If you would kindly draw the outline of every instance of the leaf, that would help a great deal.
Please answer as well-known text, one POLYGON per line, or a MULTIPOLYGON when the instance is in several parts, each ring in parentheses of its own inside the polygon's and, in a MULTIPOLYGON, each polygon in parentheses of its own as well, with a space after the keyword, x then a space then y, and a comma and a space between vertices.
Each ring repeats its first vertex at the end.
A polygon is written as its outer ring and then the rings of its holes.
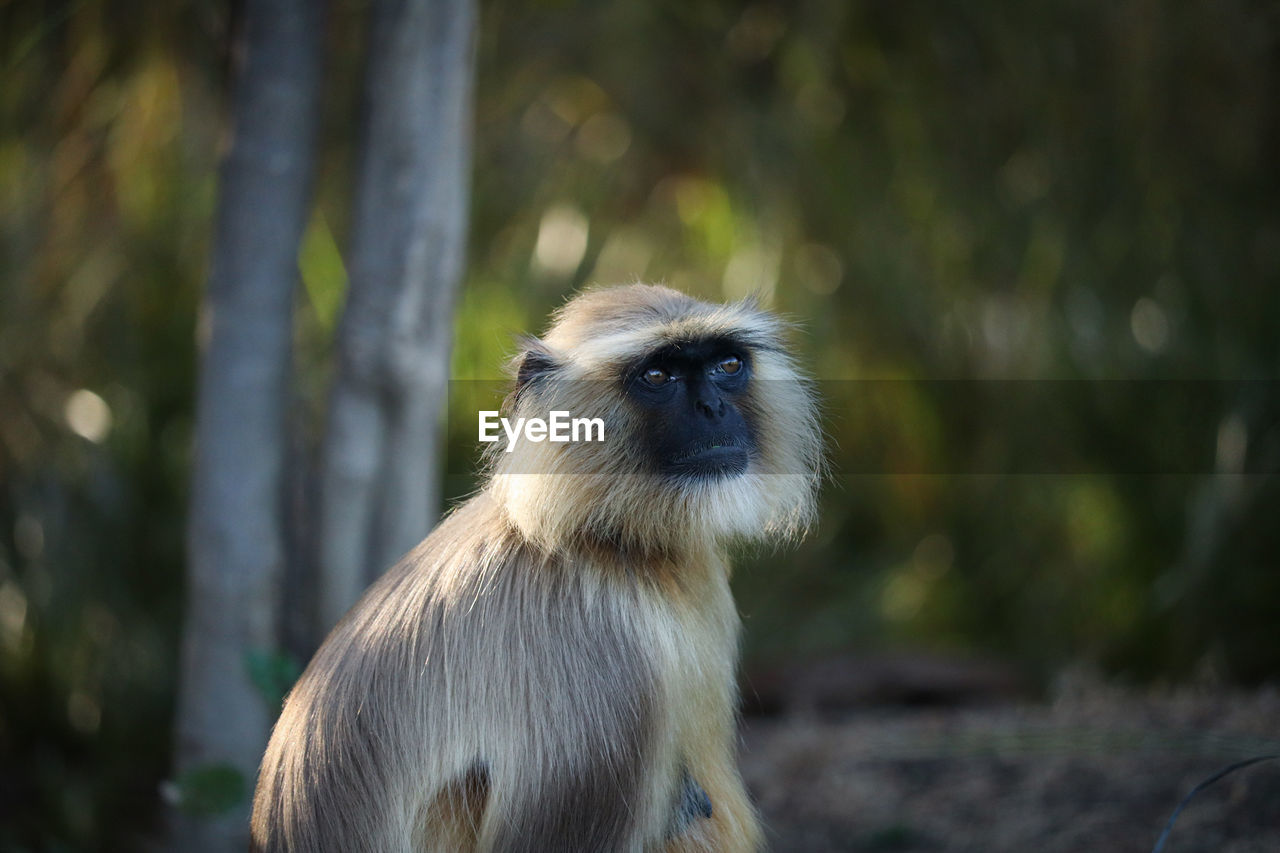
POLYGON ((197 766, 179 775, 176 783, 178 808, 187 814, 200 817, 211 817, 227 813, 245 800, 247 793, 245 776, 236 768, 228 764, 215 763, 197 766))
POLYGON ((245 654, 245 666, 251 681, 272 709, 278 710, 283 703, 284 698, 301 673, 301 668, 292 656, 284 652, 271 650, 251 649, 245 654))

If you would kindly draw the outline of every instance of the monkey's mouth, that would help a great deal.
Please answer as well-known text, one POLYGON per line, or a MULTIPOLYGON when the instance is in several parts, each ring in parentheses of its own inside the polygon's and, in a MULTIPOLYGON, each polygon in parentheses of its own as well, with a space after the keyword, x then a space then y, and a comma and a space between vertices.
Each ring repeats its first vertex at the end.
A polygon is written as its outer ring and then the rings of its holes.
POLYGON ((668 463, 669 470, 674 474, 700 476, 724 476, 741 474, 746 471, 749 461, 749 454, 747 448, 739 442, 732 439, 724 439, 701 442, 673 456, 668 463))

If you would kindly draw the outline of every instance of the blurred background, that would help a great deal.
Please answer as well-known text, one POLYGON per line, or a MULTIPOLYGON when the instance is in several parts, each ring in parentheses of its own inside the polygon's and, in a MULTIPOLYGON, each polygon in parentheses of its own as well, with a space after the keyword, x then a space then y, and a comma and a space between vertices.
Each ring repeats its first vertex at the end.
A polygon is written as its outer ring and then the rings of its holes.
MULTIPOLYGON (((1047 695, 1062 672, 1090 671, 1144 690, 1189 683, 1250 690, 1280 675, 1280 394, 1280 9, 1274 2, 853 2, 745 3, 716 0, 496 0, 481 5, 470 243, 451 370, 458 381, 495 379, 517 332, 538 330, 569 292, 590 282, 659 281, 712 300, 759 292, 803 327, 796 346, 824 394, 832 465, 816 533, 798 550, 745 555, 734 581, 746 624, 747 703, 762 711, 794 702, 810 672, 810 702, 871 659, 921 699, 942 679, 1027 700, 1047 695)), ((194 402, 196 310, 207 267, 220 144, 225 132, 233 9, 215 0, 0 0, 0 849, 123 849, 154 830, 169 766, 183 596, 183 541, 194 402)), ((296 412, 312 439, 319 428, 346 279, 343 262, 366 3, 335 0, 330 25, 321 172, 299 263, 296 412)), ((464 495, 476 451, 474 413, 449 418, 447 496, 464 495)))

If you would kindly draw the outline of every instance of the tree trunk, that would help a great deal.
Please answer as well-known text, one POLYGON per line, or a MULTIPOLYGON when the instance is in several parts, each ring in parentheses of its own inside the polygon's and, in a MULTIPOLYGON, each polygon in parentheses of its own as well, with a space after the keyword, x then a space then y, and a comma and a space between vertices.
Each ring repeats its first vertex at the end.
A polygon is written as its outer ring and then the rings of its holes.
POLYGON ((234 768, 250 792, 275 710, 250 680, 247 662, 252 654, 272 655, 277 648, 278 597, 284 557, 283 490, 297 250, 307 217, 320 101, 324 4, 315 0, 247 0, 232 111, 233 138, 222 165, 210 275, 199 326, 203 349, 196 420, 194 475, 189 524, 187 606, 178 710, 176 760, 186 810, 174 819, 173 849, 188 852, 246 849, 248 797, 232 810, 209 818, 189 815, 195 793, 183 782, 213 767, 234 768))
POLYGON ((327 631, 377 575, 424 536, 437 518, 438 502, 440 415, 449 373, 451 320, 465 253, 470 165, 471 113, 476 12, 473 0, 377 0, 373 6, 356 182, 355 212, 349 254, 350 288, 339 334, 338 363, 322 460, 322 488, 318 534, 320 631, 327 631))

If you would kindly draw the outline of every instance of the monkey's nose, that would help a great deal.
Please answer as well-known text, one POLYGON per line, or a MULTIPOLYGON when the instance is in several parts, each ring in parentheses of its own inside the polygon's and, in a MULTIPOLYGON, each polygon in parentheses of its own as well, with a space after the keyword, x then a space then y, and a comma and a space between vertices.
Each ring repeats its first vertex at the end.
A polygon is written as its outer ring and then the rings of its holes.
POLYGON ((725 410, 725 404, 723 399, 718 397, 698 397, 695 402, 695 406, 697 410, 709 417, 716 418, 723 417, 725 410))

